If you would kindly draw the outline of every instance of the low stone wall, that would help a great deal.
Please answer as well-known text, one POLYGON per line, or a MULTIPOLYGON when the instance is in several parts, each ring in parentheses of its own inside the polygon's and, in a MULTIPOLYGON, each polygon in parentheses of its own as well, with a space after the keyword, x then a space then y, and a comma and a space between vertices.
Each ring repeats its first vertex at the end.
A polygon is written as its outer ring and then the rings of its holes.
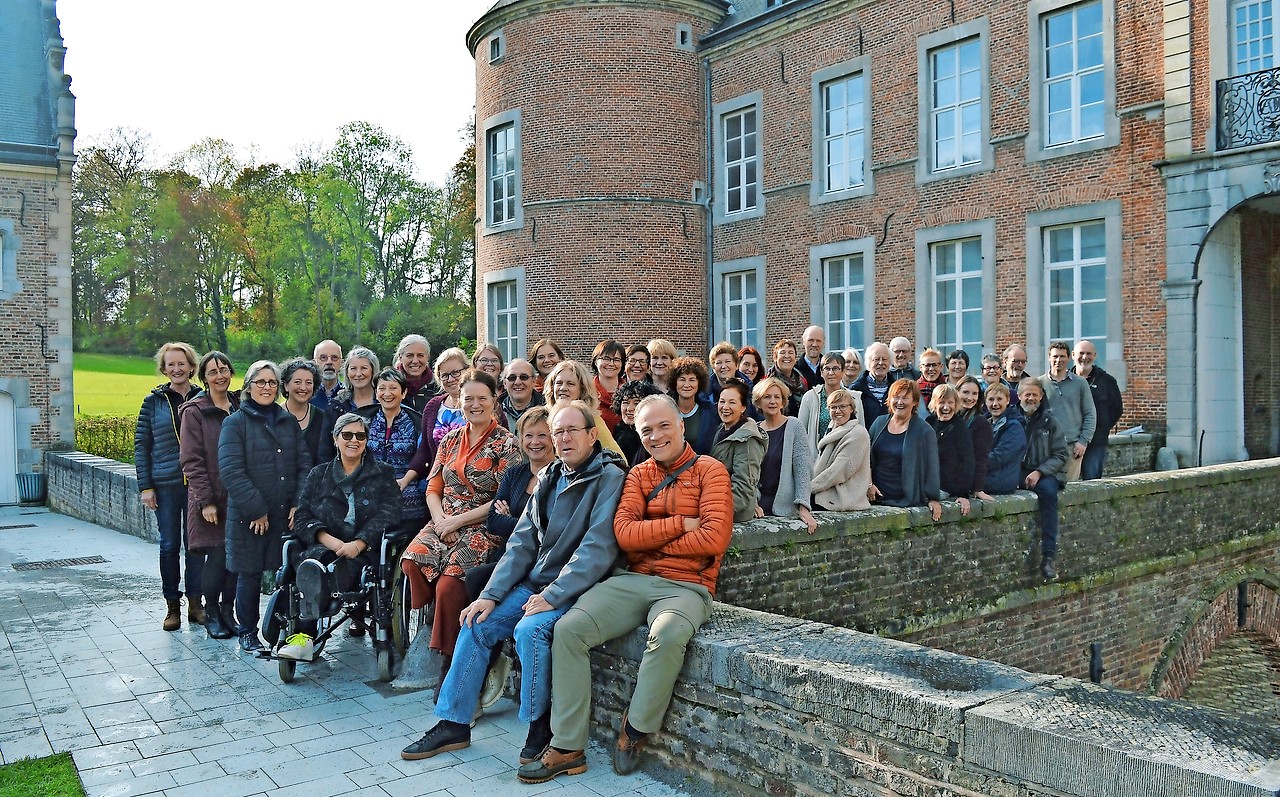
POLYGON ((1129 435, 1110 435, 1108 443, 1108 453, 1103 472, 1104 477, 1111 477, 1149 472, 1155 469, 1156 452, 1163 442, 1147 432, 1129 435))
POLYGON ((155 542, 160 541, 154 513, 146 510, 141 503, 134 466, 82 452, 46 452, 45 457, 45 472, 47 476, 47 500, 50 510, 155 542))
MULTIPOLYGON (((670 712, 649 753, 670 768, 708 784, 717 793, 823 797, 846 795, 1016 796, 1217 795, 1224 797, 1280 795, 1280 727, 1239 720, 1214 710, 1121 692, 1071 679, 1032 674, 1011 667, 821 624, 718 604, 712 618, 691 641, 670 712)), ((616 735, 620 715, 630 696, 646 637, 640 631, 593 652, 594 724, 599 736, 610 743, 616 735)))
POLYGON ((1070 485, 1061 495, 1060 584, 1043 584, 1036 571, 1039 543, 1037 500, 1029 491, 974 504, 970 517, 961 517, 957 504, 945 503, 942 521, 934 523, 926 509, 875 508, 861 513, 818 513, 818 532, 808 536, 797 521, 767 519, 736 525, 731 550, 721 571, 718 598, 731 604, 903 638, 1041 672, 1087 677, 1089 643, 1104 643, 1108 682, 1134 689, 1149 689, 1152 669, 1162 649, 1202 591, 1229 571, 1280 573, 1280 521, 1270 508, 1280 501, 1280 460, 1274 459, 1106 479, 1070 485))

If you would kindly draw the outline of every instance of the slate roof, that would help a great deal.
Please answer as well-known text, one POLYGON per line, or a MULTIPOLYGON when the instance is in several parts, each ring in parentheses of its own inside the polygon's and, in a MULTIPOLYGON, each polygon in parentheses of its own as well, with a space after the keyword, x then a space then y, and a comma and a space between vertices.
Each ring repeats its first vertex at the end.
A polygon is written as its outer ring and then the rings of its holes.
POLYGON ((34 161, 56 162, 57 133, 55 92, 50 85, 50 71, 46 51, 48 38, 40 0, 0 0, 0 161, 30 163, 34 161), (49 148, 46 158, 44 148, 49 148))

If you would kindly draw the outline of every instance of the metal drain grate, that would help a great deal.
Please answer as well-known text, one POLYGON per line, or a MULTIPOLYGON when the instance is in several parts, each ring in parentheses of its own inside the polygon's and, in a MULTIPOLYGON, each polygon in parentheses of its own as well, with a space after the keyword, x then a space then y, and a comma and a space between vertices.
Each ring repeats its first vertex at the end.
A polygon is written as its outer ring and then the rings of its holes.
POLYGON ((31 562, 21 562, 13 563, 13 569, 21 571, 67 567, 81 565, 96 564, 108 562, 102 556, 95 556, 31 562))
POLYGON ((0 530, 7 530, 29 528, 36 528, 35 524, 15 524, 13 525, 0 525, 0 530))

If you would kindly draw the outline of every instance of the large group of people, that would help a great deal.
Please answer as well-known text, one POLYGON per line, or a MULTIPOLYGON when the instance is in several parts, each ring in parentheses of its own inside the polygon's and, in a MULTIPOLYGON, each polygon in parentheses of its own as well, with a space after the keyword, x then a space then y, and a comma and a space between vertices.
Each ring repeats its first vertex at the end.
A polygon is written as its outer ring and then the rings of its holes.
MULTIPOLYGON (((263 573, 279 567, 283 538, 293 536, 348 583, 382 535, 395 531, 409 541, 401 559, 413 608, 430 613, 439 723, 401 753, 410 761, 466 747, 493 647, 512 638, 524 668, 519 717, 530 726, 518 778, 531 783, 583 771, 590 700, 587 650, 647 623, 649 642, 612 757, 617 772, 632 771, 648 735, 659 729, 689 639, 707 617, 733 524, 763 517, 795 518, 812 534, 822 512, 861 512, 874 506, 925 507, 936 522, 948 501, 968 515, 974 502, 1026 488, 1039 498, 1041 576, 1057 579, 1058 495, 1067 482, 1101 476, 1108 434, 1123 412, 1121 393, 1089 341, 1051 343, 1043 376, 1026 374, 1027 352, 1019 344, 981 358, 973 376, 967 351, 914 350, 907 338, 827 352, 821 326, 775 342, 769 364, 757 349, 720 342, 704 357, 685 356, 663 338, 631 345, 601 340, 584 363, 569 358, 560 342, 544 338, 507 363, 497 347, 447 348, 434 359, 423 336, 406 335, 386 368, 369 348, 322 340, 309 358, 253 362, 236 393, 232 360, 217 350, 200 357, 187 343, 167 343, 155 355, 166 380, 143 400, 134 440, 139 489, 159 528, 165 631, 180 628, 184 548, 188 621, 252 654, 263 649, 258 627, 263 573)), ((277 646, 276 657, 309 660, 315 627, 304 627, 277 646)), ((366 632, 356 616, 347 633, 366 632)))

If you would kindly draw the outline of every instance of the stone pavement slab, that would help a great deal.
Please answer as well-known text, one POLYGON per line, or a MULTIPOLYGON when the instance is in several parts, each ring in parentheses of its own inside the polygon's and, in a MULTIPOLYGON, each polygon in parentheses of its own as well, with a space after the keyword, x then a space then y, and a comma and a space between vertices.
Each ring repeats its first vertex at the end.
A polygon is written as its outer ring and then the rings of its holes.
POLYGON ((518 783, 514 775, 525 732, 511 700, 503 700, 476 726, 472 748, 422 761, 402 761, 398 751, 435 722, 428 692, 398 692, 376 681, 376 664, 369 641, 334 637, 322 663, 299 666, 294 684, 280 683, 274 663, 240 654, 234 640, 212 641, 199 626, 170 633, 159 630, 165 607, 160 595, 156 544, 41 509, 0 507, 0 526, 19 526, 0 530, 0 763, 70 750, 90 797, 388 797, 560 794, 587 797, 675 797, 686 793, 642 773, 622 779, 611 772, 607 750, 593 744, 588 773, 535 786, 518 783), (13 563, 95 556, 108 560, 101 564, 16 571, 13 563))

